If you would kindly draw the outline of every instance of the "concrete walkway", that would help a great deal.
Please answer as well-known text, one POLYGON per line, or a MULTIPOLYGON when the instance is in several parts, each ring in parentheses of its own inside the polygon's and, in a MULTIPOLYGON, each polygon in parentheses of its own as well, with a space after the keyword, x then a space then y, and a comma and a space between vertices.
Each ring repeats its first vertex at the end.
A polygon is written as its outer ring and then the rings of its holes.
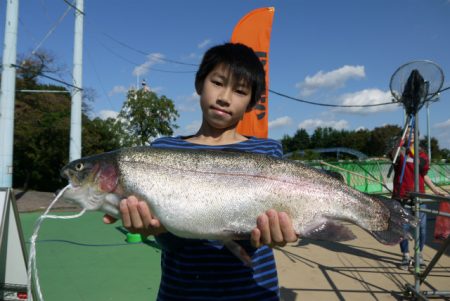
MULTIPOLYGON (((406 283, 414 284, 413 270, 405 271, 399 269, 397 265, 401 259, 399 246, 386 246, 379 243, 367 233, 354 225, 348 225, 358 238, 350 242, 342 243, 309 240, 303 239, 297 244, 291 245, 277 251, 276 256, 280 279, 283 301, 306 300, 403 300, 403 290, 406 283)), ((421 287, 421 291, 426 290, 443 290, 450 291, 450 264, 449 249, 446 254, 442 256, 438 263, 421 287)), ((433 258, 439 245, 431 242, 424 248, 424 258, 427 263, 433 258)), ((430 221, 428 226, 433 227, 434 222, 430 221)), ((433 232, 430 228, 429 237, 431 238, 433 232)), ((413 243, 410 243, 411 253, 413 243)))

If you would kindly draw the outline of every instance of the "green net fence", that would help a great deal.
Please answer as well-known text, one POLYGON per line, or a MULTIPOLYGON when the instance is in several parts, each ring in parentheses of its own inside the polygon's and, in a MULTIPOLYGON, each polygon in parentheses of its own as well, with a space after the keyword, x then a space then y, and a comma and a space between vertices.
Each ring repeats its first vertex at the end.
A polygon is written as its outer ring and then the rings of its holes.
MULTIPOLYGON (((391 165, 389 161, 383 160, 373 160, 369 161, 355 161, 333 162, 326 162, 322 161, 318 162, 307 162, 306 164, 319 169, 328 170, 340 173, 344 178, 345 182, 352 187, 363 192, 378 194, 388 194, 392 190, 393 172, 388 179, 389 170, 391 165)), ((430 178, 436 185, 441 186, 450 185, 450 163, 431 163, 428 174, 430 178)))

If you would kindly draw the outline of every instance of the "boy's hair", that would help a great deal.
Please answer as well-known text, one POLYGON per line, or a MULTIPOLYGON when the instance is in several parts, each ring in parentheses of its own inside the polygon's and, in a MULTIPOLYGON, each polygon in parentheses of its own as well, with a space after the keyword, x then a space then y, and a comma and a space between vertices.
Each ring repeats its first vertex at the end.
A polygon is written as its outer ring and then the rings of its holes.
POLYGON ((242 81, 249 83, 252 93, 250 102, 247 109, 251 109, 257 103, 265 89, 265 73, 263 65, 253 50, 249 47, 245 45, 237 43, 226 43, 224 44, 215 46, 211 48, 205 53, 199 68, 196 74, 195 83, 195 87, 198 94, 202 93, 204 82, 208 74, 216 67, 222 64, 229 68, 230 72, 236 81, 242 81))

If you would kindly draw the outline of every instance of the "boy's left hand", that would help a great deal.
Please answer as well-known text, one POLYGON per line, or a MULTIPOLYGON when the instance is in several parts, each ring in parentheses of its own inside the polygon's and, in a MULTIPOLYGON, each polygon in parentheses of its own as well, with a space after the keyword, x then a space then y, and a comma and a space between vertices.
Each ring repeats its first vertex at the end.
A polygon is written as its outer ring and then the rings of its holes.
POLYGON ((270 247, 281 246, 285 246, 289 242, 294 242, 298 240, 298 236, 295 232, 293 228, 292 221, 288 215, 284 212, 277 212, 275 209, 271 209, 266 212, 258 216, 257 221, 257 227, 252 230, 251 237, 251 242, 254 247, 258 248, 264 245, 269 245, 270 247))

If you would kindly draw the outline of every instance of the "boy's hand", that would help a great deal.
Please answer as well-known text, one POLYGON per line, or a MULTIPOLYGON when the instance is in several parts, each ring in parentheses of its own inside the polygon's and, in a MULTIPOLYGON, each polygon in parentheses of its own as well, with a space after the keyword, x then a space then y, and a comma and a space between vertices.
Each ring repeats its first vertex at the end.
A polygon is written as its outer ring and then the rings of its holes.
POLYGON ((292 221, 288 215, 284 212, 278 212, 273 209, 271 209, 257 217, 257 227, 252 230, 251 237, 251 242, 254 247, 258 248, 264 245, 269 245, 270 247, 281 246, 285 246, 289 242, 294 242, 298 240, 298 236, 295 232, 293 228, 292 221))
MULTIPOLYGON (((146 237, 152 235, 157 235, 167 231, 162 224, 153 216, 146 202, 140 201, 134 196, 130 196, 120 202, 120 210, 122 222, 123 226, 131 233, 138 233, 146 237)), ((109 215, 105 215, 103 219, 104 223, 109 224, 113 223, 117 220, 109 215)))

